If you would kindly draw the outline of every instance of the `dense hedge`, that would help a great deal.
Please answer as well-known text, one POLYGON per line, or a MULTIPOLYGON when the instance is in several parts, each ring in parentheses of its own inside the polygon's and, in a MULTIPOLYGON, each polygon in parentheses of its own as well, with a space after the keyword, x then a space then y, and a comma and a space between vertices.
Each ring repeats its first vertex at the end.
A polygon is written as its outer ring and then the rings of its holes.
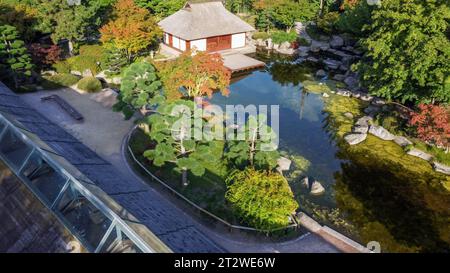
POLYGON ((101 90, 102 90, 102 85, 100 81, 97 78, 93 77, 85 77, 78 82, 77 87, 82 90, 84 91, 91 92, 97 92, 101 90))

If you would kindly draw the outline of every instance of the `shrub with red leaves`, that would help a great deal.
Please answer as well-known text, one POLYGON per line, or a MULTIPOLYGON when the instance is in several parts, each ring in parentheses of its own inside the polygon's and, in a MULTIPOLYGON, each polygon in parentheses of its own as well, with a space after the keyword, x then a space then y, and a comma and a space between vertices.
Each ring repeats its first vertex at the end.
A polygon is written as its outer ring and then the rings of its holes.
POLYGON ((419 107, 419 112, 415 113, 411 113, 410 125, 414 126, 417 130, 417 136, 422 140, 428 143, 431 143, 443 147, 450 147, 450 110, 444 106, 420 104, 419 107))
POLYGON ((29 46, 29 51, 31 52, 32 58, 34 63, 39 66, 42 67, 48 66, 53 64, 60 60, 61 53, 61 49, 56 45, 43 45, 39 43, 34 43, 29 46))

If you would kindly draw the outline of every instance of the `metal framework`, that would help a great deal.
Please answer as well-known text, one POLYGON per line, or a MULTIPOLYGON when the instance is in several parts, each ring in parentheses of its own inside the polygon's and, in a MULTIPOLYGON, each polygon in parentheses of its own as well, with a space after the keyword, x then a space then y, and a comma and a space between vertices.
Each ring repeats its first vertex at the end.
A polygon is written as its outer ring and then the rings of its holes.
MULTIPOLYGON (((138 252, 153 253, 157 251, 122 218, 111 208, 123 210, 118 204, 113 201, 104 202, 98 195, 107 195, 87 178, 77 178, 71 174, 77 171, 74 167, 50 148, 35 135, 15 124, 0 113, 0 158, 11 170, 61 222, 80 242, 89 252, 105 252, 109 251, 120 252, 138 252)), ((158 251, 170 252, 169 248, 163 244, 156 238, 156 242, 158 251)), ((148 237, 148 233, 152 234, 149 230, 144 237, 148 237)))

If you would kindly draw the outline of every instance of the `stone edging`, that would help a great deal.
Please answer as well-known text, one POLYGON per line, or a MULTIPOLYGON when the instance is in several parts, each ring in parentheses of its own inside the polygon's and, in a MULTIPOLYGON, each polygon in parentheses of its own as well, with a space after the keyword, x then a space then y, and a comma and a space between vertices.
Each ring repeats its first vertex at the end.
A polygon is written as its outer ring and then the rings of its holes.
POLYGON ((340 233, 332 229, 327 226, 323 226, 313 219, 304 213, 299 213, 298 217, 300 224, 309 230, 309 231, 318 235, 326 241, 333 245, 340 250, 347 253, 371 253, 371 251, 366 247, 354 241, 340 233))

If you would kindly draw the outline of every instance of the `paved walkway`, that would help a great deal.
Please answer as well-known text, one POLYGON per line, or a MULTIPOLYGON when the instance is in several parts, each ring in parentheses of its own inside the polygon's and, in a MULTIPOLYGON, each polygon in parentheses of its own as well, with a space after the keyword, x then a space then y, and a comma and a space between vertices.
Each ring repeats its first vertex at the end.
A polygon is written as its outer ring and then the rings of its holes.
MULTIPOLYGON (((21 95, 22 99, 46 117, 66 130, 83 143, 113 165, 128 179, 142 180, 133 173, 128 166, 122 152, 124 139, 133 126, 133 121, 125 121, 120 113, 112 112, 111 107, 113 100, 110 95, 98 94, 80 94, 69 88, 55 91, 43 91, 21 95), (75 121, 57 105, 50 102, 41 102, 40 97, 57 94, 68 102, 84 116, 84 122, 75 121)), ((197 227, 219 244, 230 252, 261 252, 322 253, 328 253, 339 252, 336 248, 315 234, 307 234, 294 240, 282 243, 260 242, 252 238, 242 238, 236 239, 234 233, 218 232, 207 227, 191 216, 187 214, 183 208, 177 208, 196 223, 197 227)), ((162 194, 162 198, 168 198, 162 194)))

